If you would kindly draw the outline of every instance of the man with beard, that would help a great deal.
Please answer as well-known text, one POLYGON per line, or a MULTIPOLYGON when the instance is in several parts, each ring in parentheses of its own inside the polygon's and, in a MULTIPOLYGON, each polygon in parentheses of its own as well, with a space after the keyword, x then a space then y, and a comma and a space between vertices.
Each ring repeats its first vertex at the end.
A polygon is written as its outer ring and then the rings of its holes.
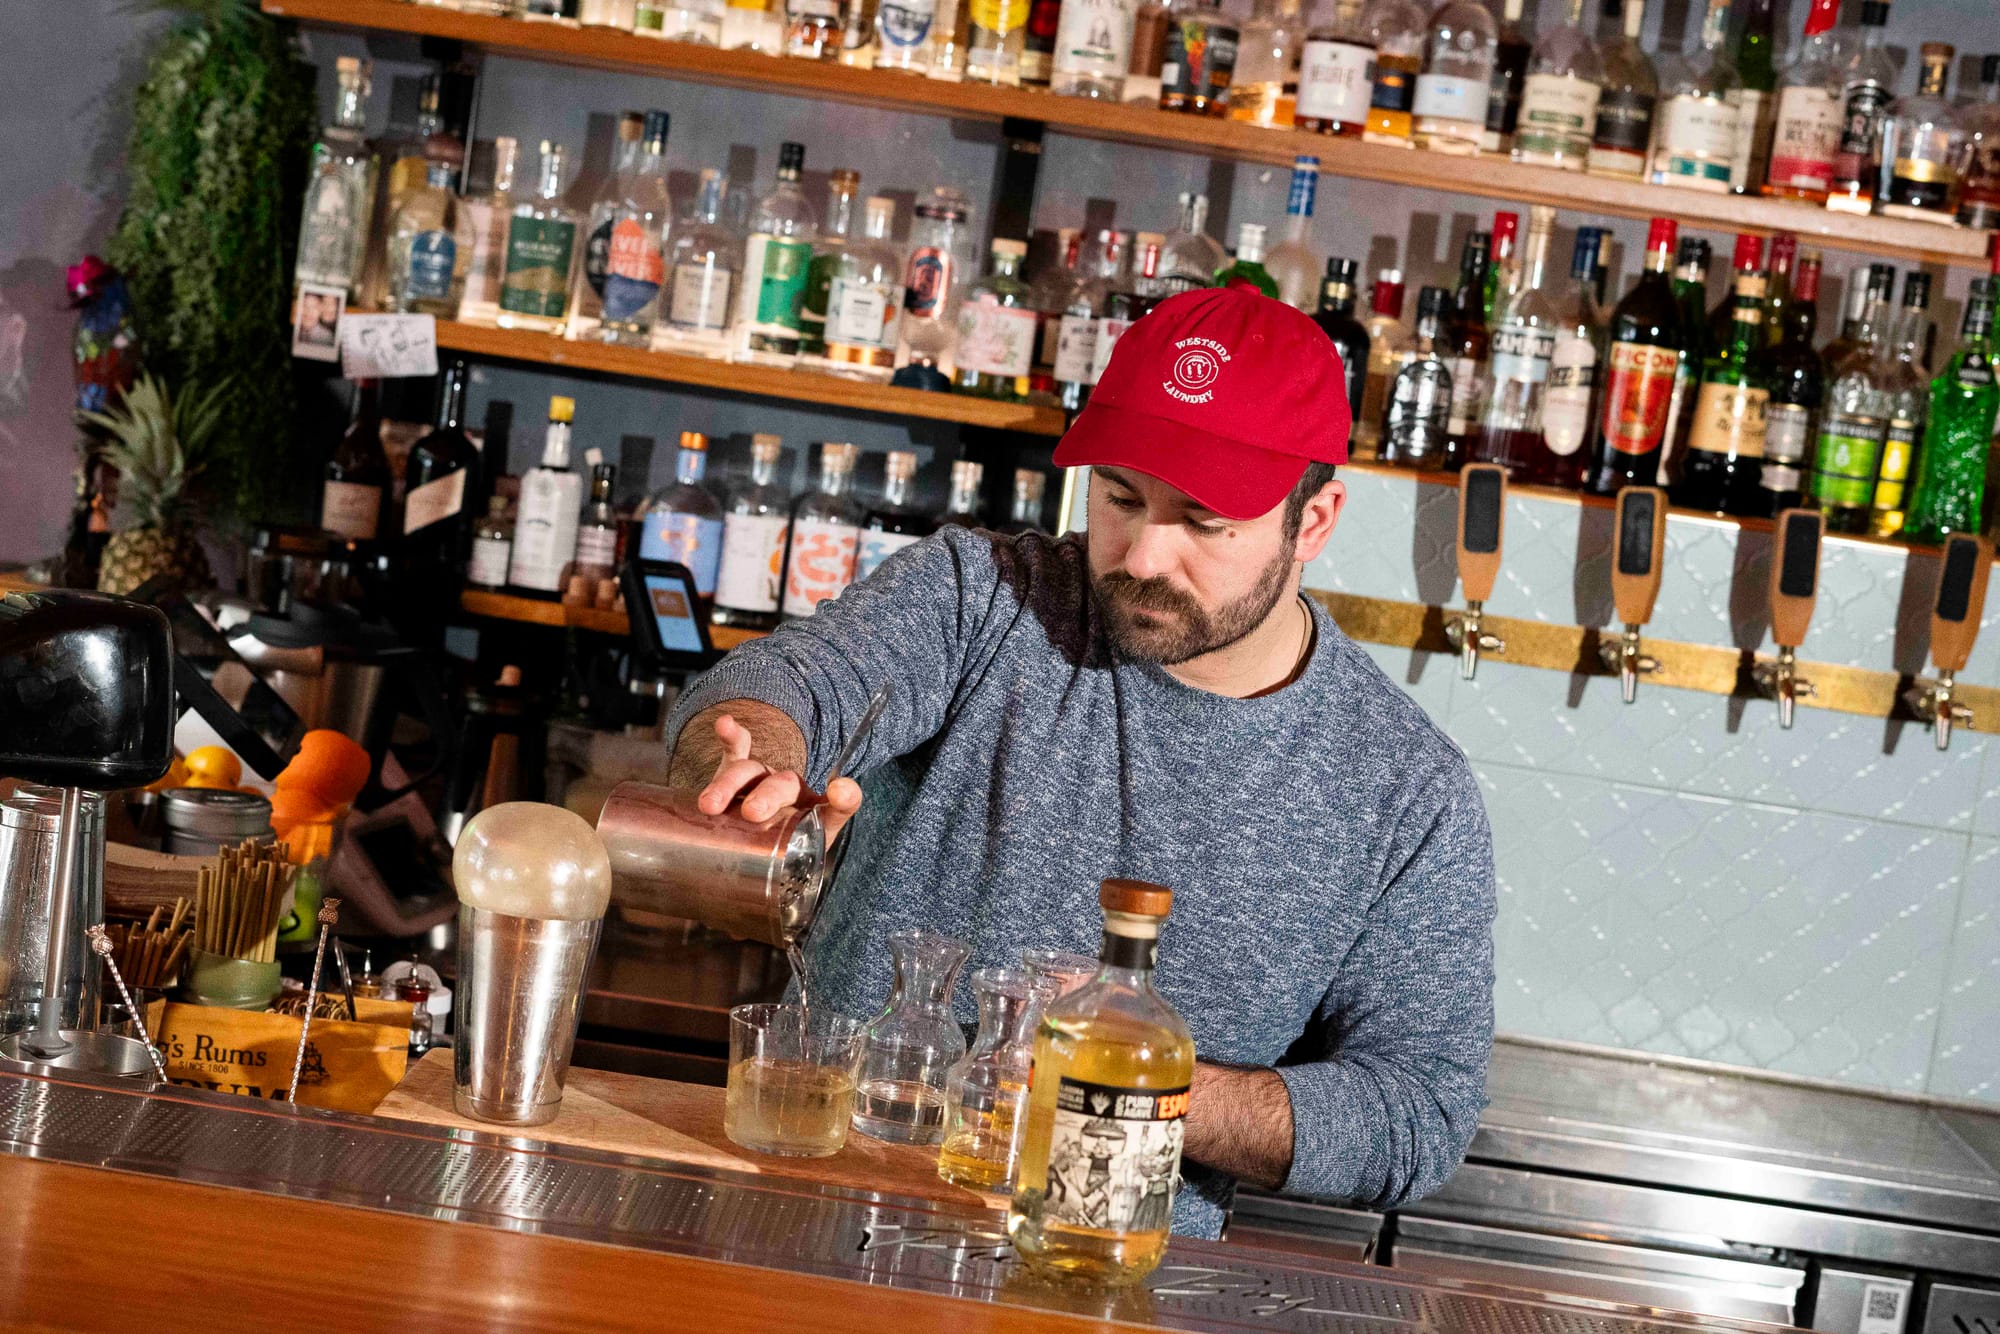
POLYGON ((1236 1180, 1385 1209, 1434 1189, 1455 1170, 1475 1129, 1491 1042, 1493 863, 1481 796, 1462 754, 1299 587, 1303 569, 1327 547, 1346 497, 1333 469, 1345 460, 1349 419, 1338 353, 1308 316, 1253 293, 1214 288, 1173 296, 1128 330, 1054 461, 1089 469, 1088 532, 1057 539, 947 529, 903 551, 815 614, 739 649, 682 697, 671 778, 715 814, 737 799, 750 820, 816 800, 830 829, 852 820, 846 865, 807 939, 816 1008, 874 1014, 890 991, 889 931, 922 924, 968 941, 972 967, 1016 963, 1027 946, 1088 949, 1097 932, 1096 887, 1101 877, 1139 877, 1176 891, 1159 949, 1158 989, 1190 1025, 1199 1058, 1184 1126, 1185 1184, 1174 1204, 1176 1231, 1216 1236, 1236 1180), (893 688, 885 714, 847 776, 819 796, 835 754, 878 686, 893 688))

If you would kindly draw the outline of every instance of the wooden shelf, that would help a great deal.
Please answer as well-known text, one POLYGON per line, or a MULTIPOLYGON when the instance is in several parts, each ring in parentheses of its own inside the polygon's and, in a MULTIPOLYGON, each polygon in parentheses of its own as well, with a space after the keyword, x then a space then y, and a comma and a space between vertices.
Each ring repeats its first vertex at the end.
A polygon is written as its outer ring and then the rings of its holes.
POLYGON ((438 348, 485 357, 810 403, 824 407, 898 417, 927 419, 1047 436, 1061 435, 1065 417, 1059 409, 1003 402, 950 393, 936 393, 838 377, 817 372, 732 363, 696 355, 648 350, 440 319, 437 325, 438 348))
MULTIPOLYGON (((466 612, 482 617, 555 628, 579 629, 623 637, 629 629, 626 615, 621 612, 568 607, 556 602, 501 593, 467 590, 461 594, 461 606, 466 612)), ((711 641, 716 649, 726 651, 752 639, 763 637, 764 632, 714 624, 710 629, 711 641)))
POLYGON ((1300 151, 1318 154, 1324 175, 1410 186, 1588 213, 1638 218, 1666 216, 1706 229, 1766 233, 1788 230, 1819 246, 1912 262, 1985 268, 1992 233, 1923 222, 1836 213, 1806 204, 1633 183, 1511 162, 1498 157, 1461 158, 1130 106, 975 83, 960 83, 655 39, 607 29, 488 17, 394 0, 262 0, 265 12, 305 22, 451 38, 523 58, 980 120, 1027 118, 1076 136, 1287 166, 1300 151))

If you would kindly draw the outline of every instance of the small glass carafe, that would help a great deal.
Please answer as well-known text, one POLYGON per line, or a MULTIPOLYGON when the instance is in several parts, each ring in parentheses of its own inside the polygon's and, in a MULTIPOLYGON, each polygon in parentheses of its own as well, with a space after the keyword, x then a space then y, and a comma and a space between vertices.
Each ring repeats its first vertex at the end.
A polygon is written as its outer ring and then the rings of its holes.
POLYGON ((942 1179, 971 1189, 1005 1194, 1011 1192, 1033 1053, 1034 1030, 1043 1009, 1059 992, 1054 979, 1038 978, 1023 968, 982 968, 970 978, 978 1012, 978 1031, 971 1051, 947 1073, 944 1136, 937 1169, 942 1179))
POLYGON ((949 1010, 956 975, 970 952, 966 944, 923 927, 892 932, 889 942, 894 968, 894 988, 886 1009, 867 1027, 852 1126, 870 1137, 900 1143, 935 1144, 943 1137, 946 1074, 967 1052, 963 1033, 949 1010))

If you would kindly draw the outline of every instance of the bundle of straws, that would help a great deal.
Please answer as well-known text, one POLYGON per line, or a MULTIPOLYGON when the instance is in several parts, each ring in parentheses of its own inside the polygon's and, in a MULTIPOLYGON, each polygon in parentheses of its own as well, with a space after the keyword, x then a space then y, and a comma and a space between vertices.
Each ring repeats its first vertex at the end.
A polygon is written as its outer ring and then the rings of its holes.
POLYGON ((193 933, 188 899, 177 898, 169 919, 162 925, 163 907, 156 907, 145 924, 128 923, 122 935, 112 928, 113 957, 120 973, 132 989, 159 989, 173 985, 190 946, 193 933))
POLYGON ((294 869, 289 863, 287 844, 245 841, 237 847, 221 849, 216 863, 200 871, 195 914, 195 948, 225 957, 268 963, 275 960, 276 933, 294 869))

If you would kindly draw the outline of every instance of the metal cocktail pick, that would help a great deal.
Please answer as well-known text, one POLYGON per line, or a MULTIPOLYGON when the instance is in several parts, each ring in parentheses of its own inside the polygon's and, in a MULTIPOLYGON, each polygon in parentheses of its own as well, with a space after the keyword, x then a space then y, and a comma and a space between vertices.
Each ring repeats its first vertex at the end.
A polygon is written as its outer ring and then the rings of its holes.
POLYGON ((128 1011, 133 1017, 141 1039, 162 1085, 169 1082, 161 1059, 150 1038, 142 1012, 135 1004, 114 958, 113 945, 106 927, 101 923, 87 928, 86 933, 91 949, 98 955, 110 972, 128 1011))
POLYGON ((318 913, 317 919, 321 927, 316 948, 314 965, 310 980, 300 1038, 288 1092, 288 1100, 296 1105, 296 1095, 318 992, 322 967, 329 933, 337 922, 340 899, 333 897, 324 899, 318 913))

